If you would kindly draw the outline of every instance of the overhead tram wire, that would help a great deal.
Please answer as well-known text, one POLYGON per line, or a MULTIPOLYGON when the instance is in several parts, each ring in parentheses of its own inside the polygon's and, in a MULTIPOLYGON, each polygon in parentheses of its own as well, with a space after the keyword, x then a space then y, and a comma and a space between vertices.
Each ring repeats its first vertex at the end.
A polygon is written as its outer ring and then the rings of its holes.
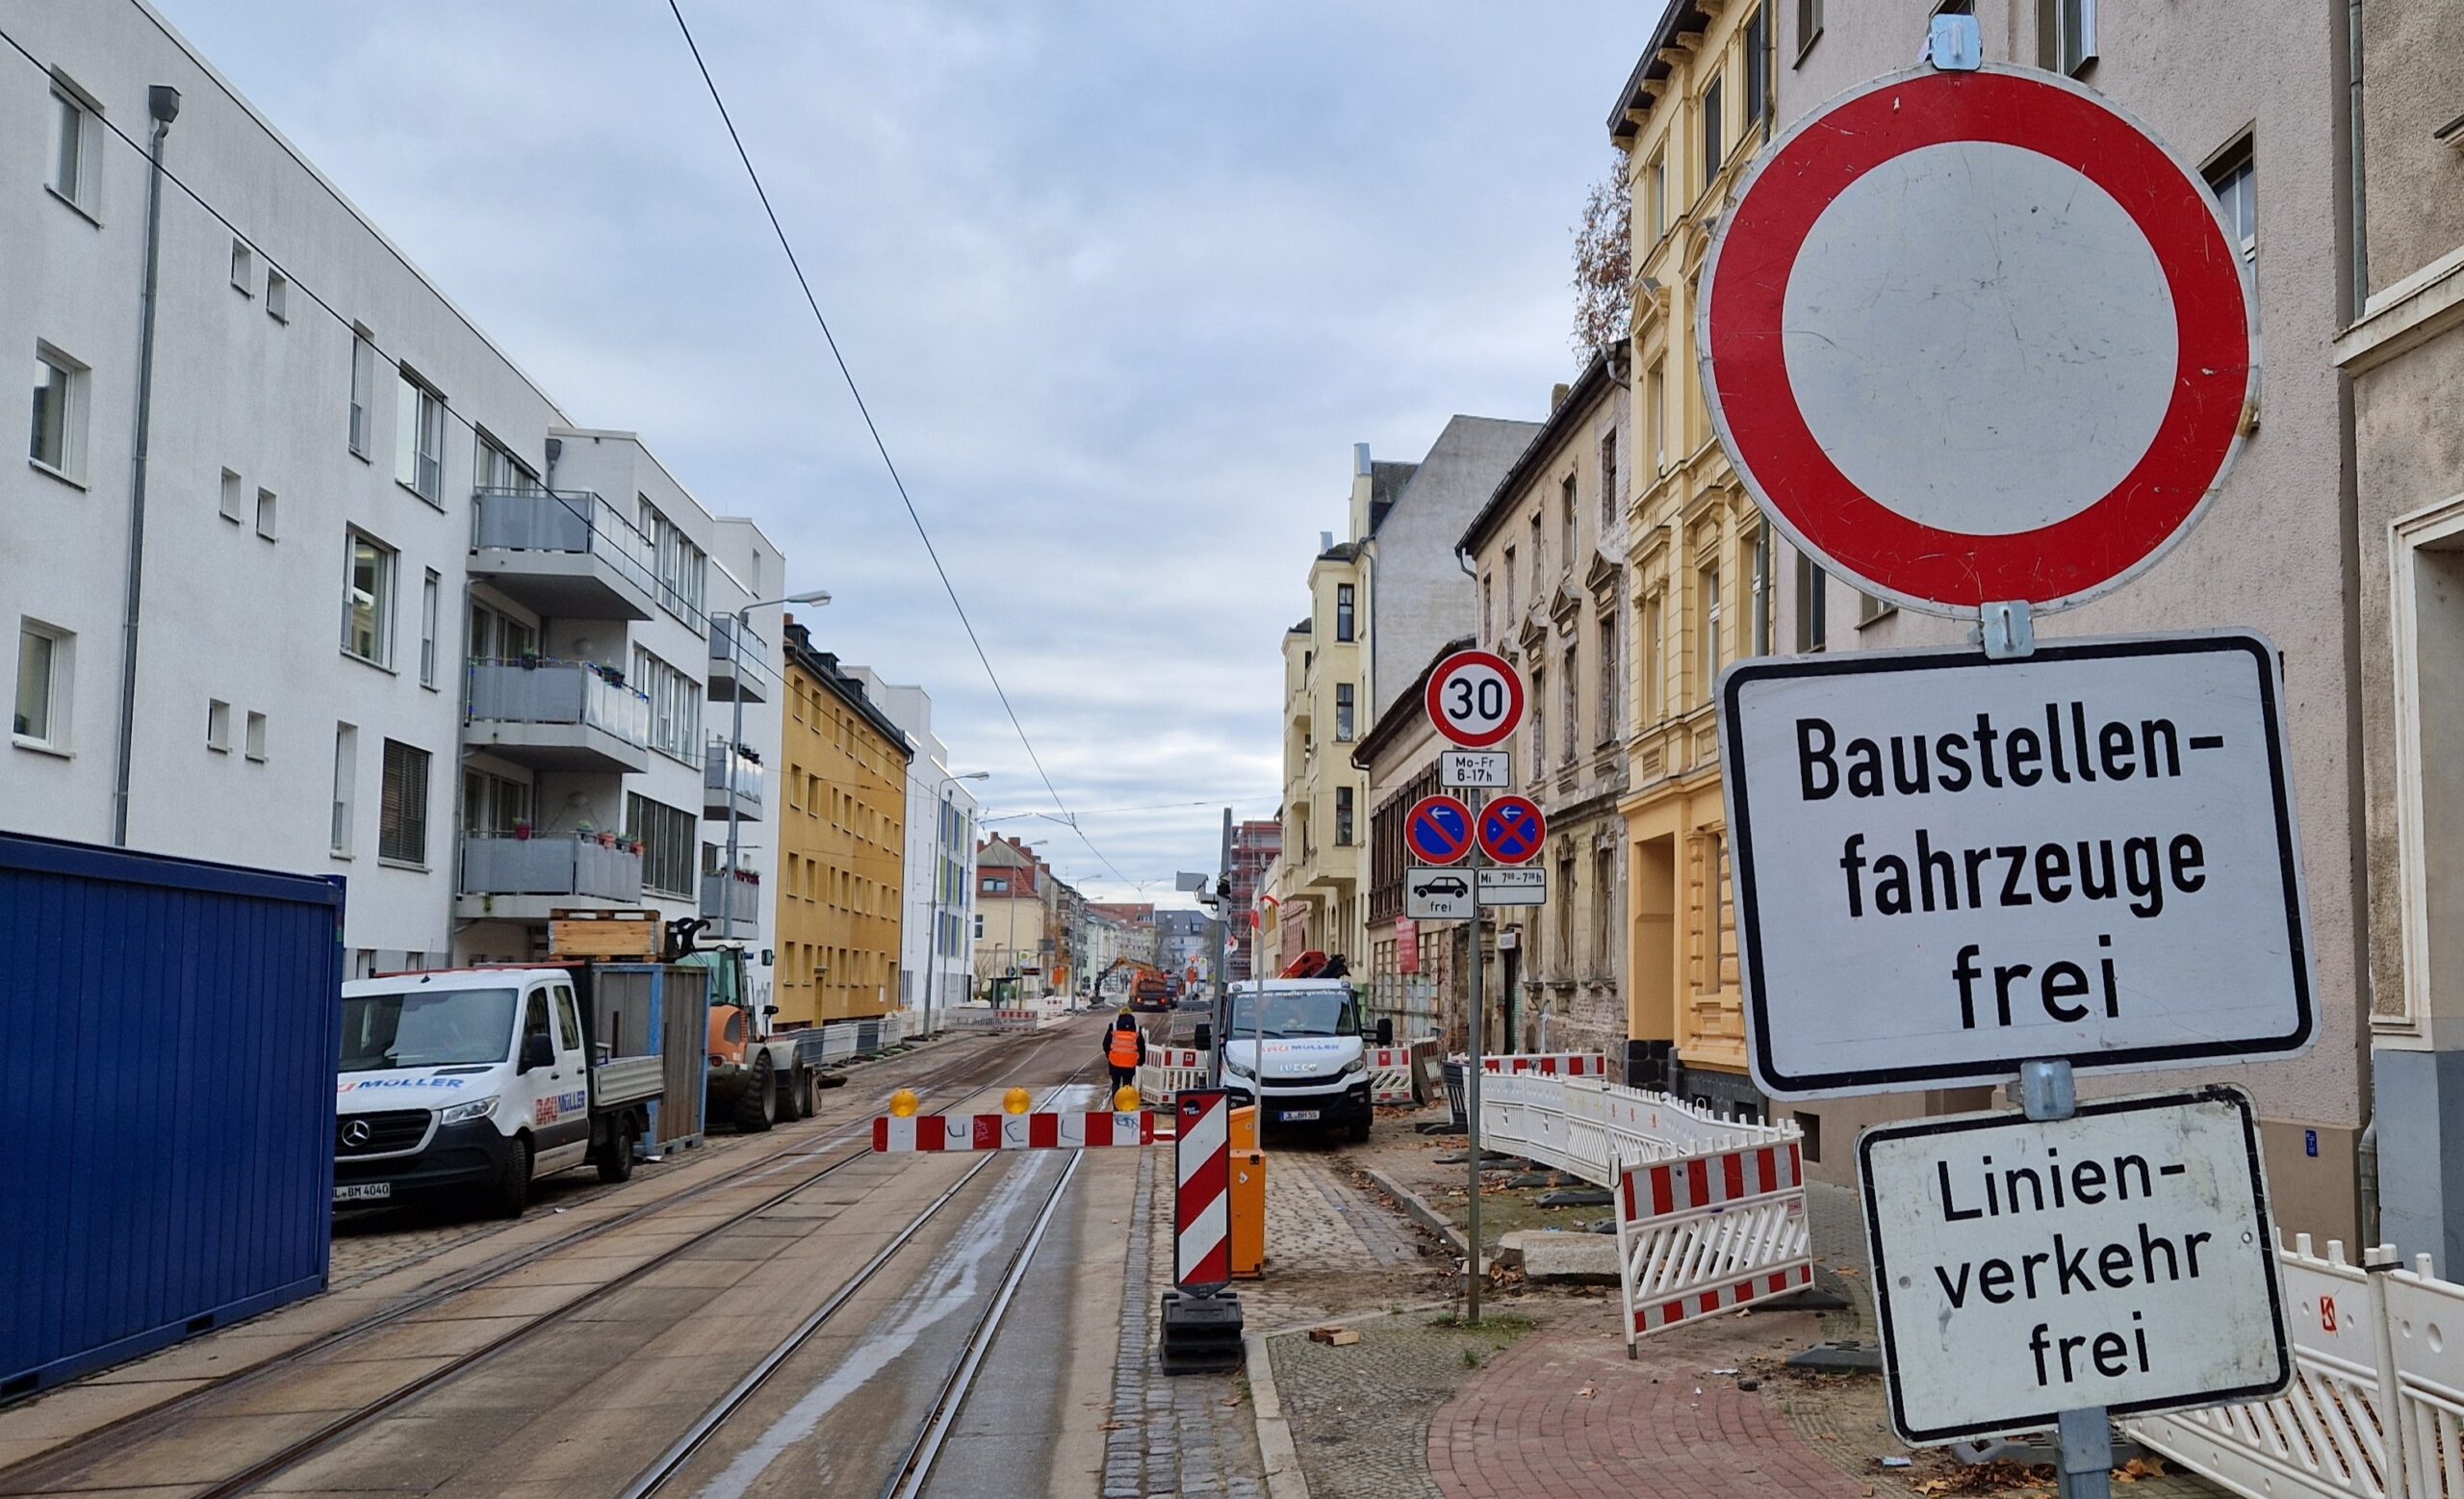
POLYGON ((1062 816, 1053 820, 1064 821, 1115 878, 1130 883, 1079 827, 1042 763, 984 647, 865 401, 754 164, 719 88, 681 12, 680 0, 669 0, 671 12, 786 259, 868 433, 970 643, 1025 750, 1062 816))

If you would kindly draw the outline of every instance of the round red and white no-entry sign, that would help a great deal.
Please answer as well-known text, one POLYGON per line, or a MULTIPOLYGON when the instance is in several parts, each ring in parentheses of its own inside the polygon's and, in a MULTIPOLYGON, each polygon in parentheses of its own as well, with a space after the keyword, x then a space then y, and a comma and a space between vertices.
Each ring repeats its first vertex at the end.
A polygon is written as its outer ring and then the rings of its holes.
POLYGON ((1920 609, 1964 613, 1988 603, 2077 604, 2144 570, 2200 516, 2236 456, 2258 395, 2257 304, 2244 257, 2200 175, 2137 122, 2066 77, 1991 65, 1974 72, 1916 68, 1852 90, 1782 135, 1758 161, 1715 236, 1702 275, 1697 346, 1713 426, 1752 493, 1790 539, 1861 588, 1920 609))

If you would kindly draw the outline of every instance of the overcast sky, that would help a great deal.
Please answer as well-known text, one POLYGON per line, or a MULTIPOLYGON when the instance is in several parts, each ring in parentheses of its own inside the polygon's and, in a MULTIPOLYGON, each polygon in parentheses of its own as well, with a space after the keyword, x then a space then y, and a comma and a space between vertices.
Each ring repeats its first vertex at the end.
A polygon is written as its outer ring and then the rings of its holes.
MULTIPOLYGON (((1173 870, 1213 866, 1219 807, 1267 817, 1279 801, 1280 633, 1307 609, 1303 577, 1320 530, 1344 527, 1351 443, 1415 460, 1453 411, 1537 420, 1553 381, 1571 377, 1570 234, 1585 189, 1612 161, 1603 123, 1656 9, 1496 0, 1243 2, 1042 0, 686 0, 683 9, 1023 727, 1089 840, 1029 816, 1003 819, 1097 898, 1170 897, 1173 870)), ((988 812, 1053 809, 950 607, 797 292, 663 0, 442 0, 387 8, 320 0, 156 0, 173 22, 581 425, 635 428, 714 512, 752 514, 787 553, 791 588, 830 587, 836 602, 812 620, 817 643, 930 691, 956 769, 989 769, 988 812)))

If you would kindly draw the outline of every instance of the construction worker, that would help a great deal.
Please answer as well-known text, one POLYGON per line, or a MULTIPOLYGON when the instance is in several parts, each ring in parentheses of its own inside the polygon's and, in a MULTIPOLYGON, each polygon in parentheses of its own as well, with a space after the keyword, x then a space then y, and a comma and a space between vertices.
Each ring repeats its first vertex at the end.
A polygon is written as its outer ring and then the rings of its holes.
POLYGON ((1132 1011, 1125 1005, 1106 1032, 1104 1038, 1104 1052, 1110 1069, 1112 1085, 1115 1091, 1134 1083, 1142 1053, 1143 1042, 1132 1011))

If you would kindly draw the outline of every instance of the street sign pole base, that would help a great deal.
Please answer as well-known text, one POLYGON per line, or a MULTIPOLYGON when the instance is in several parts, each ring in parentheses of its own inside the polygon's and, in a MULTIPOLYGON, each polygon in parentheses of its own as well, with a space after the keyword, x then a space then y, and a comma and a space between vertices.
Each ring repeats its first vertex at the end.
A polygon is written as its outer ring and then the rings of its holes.
POLYGON ((1229 1372, 1242 1368, 1245 1357, 1244 1317, 1239 1295, 1229 1290, 1191 1291, 1175 1289, 1163 1292, 1161 1308, 1160 1367, 1166 1375, 1229 1372))
POLYGON ((2061 1411, 2058 1418, 2058 1480, 2060 1499, 2111 1499, 2111 1467, 2114 1460, 2111 1427, 2107 1409, 2098 1407, 2061 1411))

